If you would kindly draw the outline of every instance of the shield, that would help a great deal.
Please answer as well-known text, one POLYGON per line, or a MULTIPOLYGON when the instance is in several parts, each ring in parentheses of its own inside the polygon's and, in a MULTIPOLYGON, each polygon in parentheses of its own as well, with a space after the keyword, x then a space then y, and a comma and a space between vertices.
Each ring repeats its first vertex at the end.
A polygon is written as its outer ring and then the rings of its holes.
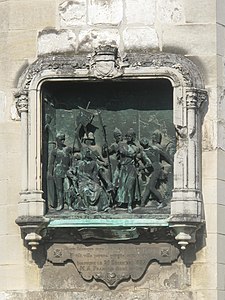
POLYGON ((97 60, 95 66, 94 65, 96 76, 100 77, 104 77, 109 76, 114 74, 115 66, 115 61, 113 60, 97 60))

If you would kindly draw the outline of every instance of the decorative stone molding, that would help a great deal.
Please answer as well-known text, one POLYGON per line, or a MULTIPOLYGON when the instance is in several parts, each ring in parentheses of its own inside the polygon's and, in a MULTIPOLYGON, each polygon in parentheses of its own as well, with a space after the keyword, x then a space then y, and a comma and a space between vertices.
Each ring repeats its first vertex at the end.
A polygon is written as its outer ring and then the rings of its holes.
MULTIPOLYGON (((83 55, 77 56, 61 55, 41 56, 34 63, 30 65, 22 76, 15 97, 18 111, 21 116, 22 138, 23 146, 21 198, 19 204, 20 215, 17 222, 26 234, 26 239, 34 250, 42 236, 43 223, 47 233, 51 227, 60 228, 85 227, 85 223, 74 221, 63 225, 59 221, 55 226, 55 220, 43 221, 45 213, 45 201, 42 197, 41 182, 42 175, 41 166, 41 99, 40 92, 43 83, 47 81, 58 81, 103 80, 113 80, 118 77, 122 80, 145 79, 168 79, 174 88, 173 99, 174 114, 173 121, 177 134, 177 149, 174 159, 174 186, 171 204, 171 216, 166 220, 158 222, 147 220, 144 226, 155 229, 161 226, 165 226, 173 230, 176 240, 183 250, 186 245, 195 241, 194 234, 204 221, 202 212, 201 173, 201 108, 207 97, 202 77, 197 67, 189 60, 181 55, 161 53, 151 54, 129 53, 125 59, 120 57, 116 48, 108 46, 96 50, 88 58, 83 55), (29 221, 33 218, 40 218, 40 222, 33 227, 29 221)), ((114 223, 110 221, 96 227, 114 227, 114 223)), ((121 227, 126 226, 121 222, 121 227)))
POLYGON ((21 115, 21 113, 26 112, 28 112, 28 96, 25 92, 24 94, 15 95, 16 101, 16 106, 19 114, 21 115))

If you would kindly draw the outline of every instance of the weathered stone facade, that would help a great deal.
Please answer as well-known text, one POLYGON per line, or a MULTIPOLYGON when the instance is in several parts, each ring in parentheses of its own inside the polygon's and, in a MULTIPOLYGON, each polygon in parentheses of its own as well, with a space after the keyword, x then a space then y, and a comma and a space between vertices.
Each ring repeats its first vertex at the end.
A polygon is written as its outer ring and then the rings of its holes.
MULTIPOLYGON (((224 75, 225 57, 224 31, 225 19, 225 6, 222 0, 207 0, 203 1, 183 0, 73 0, 69 1, 51 0, 28 1, 22 0, 0 1, 0 117, 1 153, 0 184, 1 188, 0 209, 0 299, 137 299, 162 300, 166 299, 221 300, 225 299, 225 255, 224 221, 225 203, 224 199, 225 181, 224 163, 225 159, 225 119, 224 115, 225 83, 224 75), (100 45, 111 45, 118 48, 122 56, 126 54, 138 53, 145 56, 166 53, 178 54, 192 61, 201 74, 209 100, 202 110, 202 160, 199 164, 202 169, 202 175, 199 181, 202 186, 205 224, 197 233, 196 243, 188 246, 177 262, 170 265, 160 265, 155 262, 150 264, 145 274, 140 280, 123 282, 116 288, 110 290, 103 282, 83 280, 72 262, 62 265, 53 266, 49 261, 45 261, 44 252, 31 253, 24 245, 20 230, 15 221, 21 213, 21 202, 20 193, 25 183, 24 152, 27 140, 23 138, 23 123, 15 107, 14 94, 22 84, 24 70, 38 58, 53 57, 59 55, 75 55, 85 57, 100 45)), ((20 112, 26 113, 28 104, 20 102, 20 112)), ((35 213, 39 215, 38 207, 34 206, 35 213)), ((86 67, 81 64, 81 69, 86 67)))

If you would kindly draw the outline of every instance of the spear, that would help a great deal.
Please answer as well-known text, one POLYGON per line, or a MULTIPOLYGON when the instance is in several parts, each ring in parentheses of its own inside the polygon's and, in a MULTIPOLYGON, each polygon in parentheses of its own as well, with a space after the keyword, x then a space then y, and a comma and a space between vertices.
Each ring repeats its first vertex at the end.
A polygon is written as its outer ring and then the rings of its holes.
POLYGON ((101 115, 101 111, 99 110, 97 110, 97 113, 101 127, 104 139, 105 145, 106 147, 105 148, 108 162, 109 168, 109 177, 111 183, 112 181, 112 168, 110 159, 109 150, 107 139, 106 133, 105 126, 103 123, 102 117, 101 115))

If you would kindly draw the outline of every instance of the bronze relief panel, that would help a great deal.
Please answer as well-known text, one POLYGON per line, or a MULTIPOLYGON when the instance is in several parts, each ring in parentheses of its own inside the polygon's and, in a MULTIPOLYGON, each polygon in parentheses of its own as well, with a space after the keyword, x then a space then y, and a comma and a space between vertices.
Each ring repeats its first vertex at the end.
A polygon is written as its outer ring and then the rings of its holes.
POLYGON ((125 213, 142 214, 155 213, 153 214, 169 213, 173 182, 173 157, 176 150, 176 140, 173 122, 173 90, 169 80, 127 80, 76 82, 47 82, 43 85, 42 92, 43 107, 42 111, 43 121, 43 184, 44 196, 48 205, 48 213, 95 214, 121 214, 125 213))

